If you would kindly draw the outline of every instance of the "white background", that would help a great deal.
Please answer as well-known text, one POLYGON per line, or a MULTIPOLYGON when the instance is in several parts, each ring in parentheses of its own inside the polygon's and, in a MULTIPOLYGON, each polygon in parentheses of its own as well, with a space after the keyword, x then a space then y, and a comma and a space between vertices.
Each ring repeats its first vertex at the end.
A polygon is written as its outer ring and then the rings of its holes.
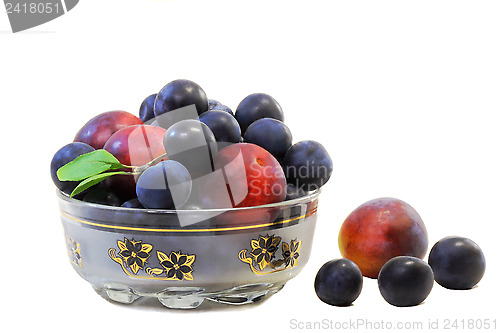
POLYGON ((1 141, 3 226, 0 230, 2 298, 2 324, 20 331, 47 329, 54 331, 188 331, 216 329, 225 332, 265 331, 269 332, 296 331, 292 322, 368 320, 376 323, 421 322, 425 331, 429 321, 451 319, 496 319, 499 328, 498 253, 500 166, 499 148, 500 74, 500 1, 214 1, 171 1, 85 0, 61 18, 22 33, 11 34, 6 13, 0 12, 0 108, 2 120, 1 141), (116 305, 101 299, 68 263, 54 188, 48 172, 53 153, 72 140, 79 128, 90 118, 104 111, 123 109, 137 114, 141 100, 175 78, 190 79, 200 84, 208 94, 235 109, 239 101, 252 92, 265 92, 275 97, 282 106, 295 140, 312 139, 322 142, 332 156, 335 172, 321 195, 318 221, 311 259, 303 271, 280 292, 257 306, 229 307, 204 305, 196 311, 176 311, 153 305, 145 307, 116 305), (443 237, 454 234, 469 237, 481 246, 487 259, 487 272, 477 288, 466 291, 450 291, 436 284, 424 304, 410 308, 397 308, 386 303, 380 295, 375 280, 365 279, 363 291, 352 307, 335 308, 318 301, 313 288, 314 275, 324 262, 340 256, 337 244, 338 231, 345 217, 362 202, 382 196, 396 197, 409 203, 420 213, 428 229, 430 246, 443 237))

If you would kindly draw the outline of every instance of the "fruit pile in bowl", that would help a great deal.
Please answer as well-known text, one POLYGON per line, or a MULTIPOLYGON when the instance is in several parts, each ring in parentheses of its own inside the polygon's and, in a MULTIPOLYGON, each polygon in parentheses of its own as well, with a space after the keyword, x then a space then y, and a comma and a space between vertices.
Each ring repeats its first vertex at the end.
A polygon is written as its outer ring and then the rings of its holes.
POLYGON ((51 162, 51 176, 58 190, 57 195, 70 261, 75 269, 103 297, 122 303, 130 303, 141 297, 153 297, 169 308, 195 308, 205 300, 234 304, 252 303, 280 290, 287 281, 298 274, 309 258, 317 215, 318 196, 321 188, 331 177, 332 161, 324 147, 316 141, 303 141, 293 144, 291 132, 285 124, 282 109, 276 100, 267 94, 258 93, 247 96, 240 102, 235 111, 215 100, 210 100, 199 85, 189 80, 175 80, 144 100, 137 116, 124 111, 103 112, 90 120, 77 132, 74 141, 57 150, 51 162))

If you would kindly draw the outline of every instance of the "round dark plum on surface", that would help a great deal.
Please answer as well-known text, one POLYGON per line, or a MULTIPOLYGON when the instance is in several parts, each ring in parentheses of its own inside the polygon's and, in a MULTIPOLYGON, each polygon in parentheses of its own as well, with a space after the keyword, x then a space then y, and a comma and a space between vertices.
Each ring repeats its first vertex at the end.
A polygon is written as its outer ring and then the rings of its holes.
POLYGON ((433 268, 435 281, 442 286, 449 289, 469 289, 475 286, 482 278, 485 272, 486 266, 484 254, 477 244, 467 238, 455 236, 451 236, 442 239, 435 244, 432 248, 429 255, 429 265, 433 268))
POLYGON ((425 300, 432 290, 434 279, 433 273, 431 267, 425 262, 418 258, 406 256, 399 256, 393 258, 386 262, 380 271, 378 278, 378 284, 380 292, 384 299, 392 305, 402 307, 419 305, 425 300))
POLYGON ((361 271, 355 263, 347 259, 336 259, 328 262, 323 265, 318 272, 315 279, 314 286, 317 295, 319 299, 328 304, 336 306, 348 306, 357 299, 361 292, 363 281, 361 271))

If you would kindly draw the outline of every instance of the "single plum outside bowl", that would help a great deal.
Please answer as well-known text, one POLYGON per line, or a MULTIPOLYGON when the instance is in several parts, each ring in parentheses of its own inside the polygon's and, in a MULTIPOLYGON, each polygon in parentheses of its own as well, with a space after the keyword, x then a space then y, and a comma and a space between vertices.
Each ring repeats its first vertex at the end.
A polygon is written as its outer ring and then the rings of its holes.
POLYGON ((78 274, 91 284, 94 289, 102 296, 121 303, 131 303, 141 297, 155 297, 168 308, 196 308, 205 300, 231 304, 242 304, 253 303, 279 291, 287 281, 297 275, 307 262, 310 254, 317 215, 319 189, 304 197, 269 205, 223 210, 157 210, 122 208, 89 203, 73 199, 58 190, 57 194, 70 262, 78 274))

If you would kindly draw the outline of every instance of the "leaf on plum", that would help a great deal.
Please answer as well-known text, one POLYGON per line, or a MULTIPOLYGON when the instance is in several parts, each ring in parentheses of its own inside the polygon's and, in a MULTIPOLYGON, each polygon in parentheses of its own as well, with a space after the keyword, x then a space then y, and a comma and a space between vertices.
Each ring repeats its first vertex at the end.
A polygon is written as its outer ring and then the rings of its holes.
POLYGON ((103 149, 100 149, 81 155, 72 161, 61 167, 57 171, 57 176, 60 181, 79 181, 99 174, 106 171, 120 169, 126 167, 122 164, 110 153, 103 149))
POLYGON ((128 172, 122 171, 119 171, 115 172, 111 172, 98 174, 93 176, 89 177, 80 183, 73 191, 70 196, 71 197, 72 197, 97 184, 109 177, 113 176, 114 175, 127 175, 131 174, 128 172))

